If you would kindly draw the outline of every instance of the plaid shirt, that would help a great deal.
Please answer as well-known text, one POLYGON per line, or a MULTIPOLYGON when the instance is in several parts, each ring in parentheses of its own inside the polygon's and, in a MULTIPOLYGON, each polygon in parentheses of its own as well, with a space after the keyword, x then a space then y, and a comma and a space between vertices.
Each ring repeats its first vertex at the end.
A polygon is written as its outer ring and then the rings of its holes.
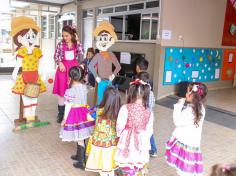
MULTIPOLYGON (((55 51, 54 58, 54 59, 57 64, 63 60, 64 58, 63 45, 66 45, 66 50, 67 48, 69 50, 68 46, 62 41, 58 43, 55 51)), ((79 55, 83 55, 84 53, 84 49, 82 45, 83 44, 76 44, 77 49, 76 50, 76 59, 79 59, 79 55)))
POLYGON ((155 97, 153 91, 150 91, 149 100, 149 106, 150 110, 154 110, 153 109, 155 105, 155 97))

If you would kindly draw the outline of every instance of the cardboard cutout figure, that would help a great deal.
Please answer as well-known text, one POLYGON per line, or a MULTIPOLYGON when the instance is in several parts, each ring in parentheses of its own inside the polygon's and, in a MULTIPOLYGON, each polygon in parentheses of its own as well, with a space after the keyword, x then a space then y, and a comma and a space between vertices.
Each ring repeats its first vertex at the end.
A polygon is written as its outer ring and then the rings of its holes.
POLYGON ((104 92, 108 86, 112 84, 112 81, 120 70, 122 68, 121 67, 116 57, 112 52, 108 52, 108 50, 117 40, 117 36, 115 32, 114 33, 114 28, 110 23, 106 21, 103 21, 95 28, 94 33, 94 37, 96 37, 96 47, 99 49, 100 53, 97 53, 92 60, 89 65, 89 69, 93 74, 98 84, 97 95, 97 105, 98 103, 99 105, 102 100, 104 92), (115 70, 113 72, 112 68, 112 64, 113 65, 115 66, 115 70), (97 66, 97 69, 95 69, 95 66, 97 66))
POLYGON ((13 18, 11 25, 11 36, 13 37, 13 41, 16 46, 17 56, 16 54, 17 61, 16 65, 12 74, 13 79, 16 80, 15 84, 12 89, 12 92, 21 96, 21 101, 22 99, 21 105, 23 102, 23 107, 21 107, 20 112, 23 112, 23 119, 21 116, 19 120, 15 120, 15 125, 19 125, 23 123, 38 122, 37 118, 36 113, 37 102, 39 94, 46 91, 46 87, 39 73, 39 66, 40 58, 42 57, 42 53, 41 49, 36 46, 37 39, 37 35, 40 30, 36 23, 33 19, 23 16, 13 18), (22 67, 22 73, 18 74, 20 67, 22 67))

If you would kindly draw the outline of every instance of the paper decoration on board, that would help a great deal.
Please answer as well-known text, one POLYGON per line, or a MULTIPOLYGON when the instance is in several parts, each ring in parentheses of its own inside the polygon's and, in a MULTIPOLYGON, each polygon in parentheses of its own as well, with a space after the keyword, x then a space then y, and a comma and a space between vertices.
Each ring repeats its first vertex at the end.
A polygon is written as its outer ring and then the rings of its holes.
POLYGON ((162 30, 162 39, 167 40, 171 40, 172 35, 172 31, 170 30, 162 30))
POLYGON ((222 75, 221 79, 224 80, 233 80, 234 78, 236 63, 236 49, 225 49, 224 52, 224 56, 222 70, 222 75))
POLYGON ((165 82, 169 83, 170 82, 171 82, 172 75, 172 71, 167 71, 166 73, 166 77, 165 82))
POLYGON ((236 0, 227 0, 226 12, 225 15, 224 28, 222 40, 222 45, 227 46, 236 46, 236 0))
POLYGON ((171 85, 176 84, 182 81, 197 82, 202 82, 215 81, 220 79, 221 68, 223 55, 223 49, 197 48, 171 48, 167 47, 165 50, 165 59, 164 72, 163 85, 171 85))
POLYGON ((121 52, 120 57, 120 63, 125 64, 131 64, 131 54, 127 52, 121 52))

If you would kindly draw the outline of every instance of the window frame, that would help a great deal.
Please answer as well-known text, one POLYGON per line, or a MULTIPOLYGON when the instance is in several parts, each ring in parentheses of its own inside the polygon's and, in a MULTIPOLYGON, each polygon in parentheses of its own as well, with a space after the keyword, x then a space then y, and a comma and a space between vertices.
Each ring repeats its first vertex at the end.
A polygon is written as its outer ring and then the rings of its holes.
POLYGON ((155 0, 148 0, 146 1, 140 1, 131 3, 112 5, 114 6, 97 7, 96 12, 96 18, 95 22, 97 26, 97 19, 100 18, 108 17, 109 18, 109 22, 111 22, 111 17, 114 16, 123 16, 123 23, 122 40, 117 40, 123 42, 154 42, 158 40, 160 35, 160 26, 161 8, 161 1, 163 0, 156 0, 159 1, 159 7, 150 8, 146 8, 146 3, 148 2, 157 1, 155 0), (125 37, 125 26, 126 28, 125 21, 125 16, 127 15, 131 15, 133 14, 141 14, 140 23, 139 40, 126 40, 125 37), (149 28, 149 38, 147 39, 142 39, 141 35, 142 29, 142 15, 144 14, 150 14, 151 16, 149 28), (154 13, 158 13, 157 34, 156 39, 151 39, 152 27, 152 18, 154 13), (129 6, 133 4, 138 4, 140 3, 144 3, 144 9, 132 10, 130 12, 129 6), (120 7, 121 6, 127 6, 127 11, 117 12, 115 10, 116 7, 120 7), (113 13, 109 13, 103 14, 103 9, 106 8, 113 8, 113 13), (101 13, 100 14, 98 13, 99 9, 101 13))

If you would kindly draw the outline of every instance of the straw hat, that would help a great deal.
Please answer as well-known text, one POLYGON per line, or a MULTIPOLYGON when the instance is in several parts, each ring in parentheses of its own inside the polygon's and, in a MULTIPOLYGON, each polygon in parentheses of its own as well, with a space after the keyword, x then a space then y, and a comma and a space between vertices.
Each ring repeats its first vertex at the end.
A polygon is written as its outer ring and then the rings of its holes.
POLYGON ((99 23, 99 25, 95 28, 94 33, 93 33, 96 38, 98 36, 100 32, 105 31, 106 31, 113 37, 116 42, 117 40, 117 36, 115 32, 114 31, 114 26, 107 21, 101 21, 103 22, 99 23))
POLYGON ((40 30, 40 29, 37 25, 36 23, 32 18, 24 16, 19 16, 21 17, 16 17, 12 19, 11 26, 11 31, 10 35, 13 36, 17 34, 19 32, 24 29, 28 29, 30 28, 34 29, 39 32, 40 30))

